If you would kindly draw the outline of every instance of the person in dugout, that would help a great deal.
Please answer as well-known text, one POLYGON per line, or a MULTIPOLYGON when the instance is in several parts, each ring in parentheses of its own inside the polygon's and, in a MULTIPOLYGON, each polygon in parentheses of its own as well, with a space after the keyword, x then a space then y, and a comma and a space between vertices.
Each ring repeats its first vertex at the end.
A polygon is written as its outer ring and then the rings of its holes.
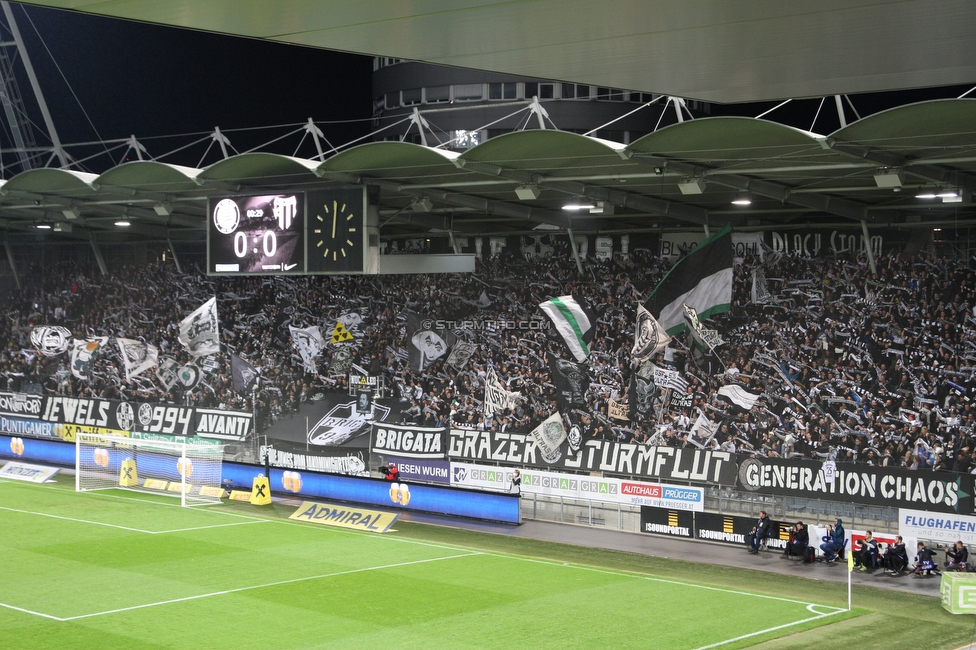
POLYGON ((945 564, 946 569, 950 571, 969 571, 968 555, 969 555, 968 549, 963 542, 960 540, 955 542, 954 546, 945 550, 946 557, 945 564))
POLYGON ((872 531, 866 531, 865 537, 861 541, 857 551, 853 551, 855 564, 861 572, 877 568, 879 556, 879 545, 877 540, 873 536, 872 531))
POLYGON ((771 523, 765 510, 759 512, 760 514, 756 524, 748 535, 749 549, 749 553, 756 554, 759 552, 762 542, 768 538, 770 534, 771 523))
POLYGON ((790 536, 784 552, 783 557, 788 558, 793 555, 803 557, 806 553, 809 546, 809 533, 802 521, 798 521, 790 531, 790 536))
POLYGON ((386 480, 393 482, 399 481, 399 471, 398 467, 394 464, 380 466, 379 470, 384 476, 386 480))

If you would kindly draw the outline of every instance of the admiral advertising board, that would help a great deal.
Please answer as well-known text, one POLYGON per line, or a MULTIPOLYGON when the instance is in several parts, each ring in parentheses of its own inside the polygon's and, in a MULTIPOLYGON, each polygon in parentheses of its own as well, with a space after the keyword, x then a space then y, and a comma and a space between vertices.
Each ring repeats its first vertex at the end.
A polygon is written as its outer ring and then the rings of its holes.
POLYGON ((574 472, 597 472, 671 481, 734 485, 736 478, 736 467, 733 455, 727 452, 673 447, 659 447, 599 440, 587 440, 575 454, 571 454, 568 442, 562 442, 551 463, 545 461, 532 435, 524 434, 451 429, 447 455, 453 460, 475 463, 483 461, 574 472))

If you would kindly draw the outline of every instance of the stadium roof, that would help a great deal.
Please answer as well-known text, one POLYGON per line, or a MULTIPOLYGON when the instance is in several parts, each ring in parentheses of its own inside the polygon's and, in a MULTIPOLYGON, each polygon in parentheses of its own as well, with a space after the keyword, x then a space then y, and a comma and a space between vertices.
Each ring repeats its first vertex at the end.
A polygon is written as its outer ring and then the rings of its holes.
POLYGON ((526 130, 494 138, 461 153, 403 142, 376 142, 355 146, 320 161, 259 152, 231 156, 201 170, 146 160, 129 162, 96 174, 48 168, 25 171, 0 184, 0 226, 10 233, 33 231, 39 225, 58 225, 64 237, 88 239, 91 233, 118 233, 117 220, 130 222, 125 231, 151 239, 202 240, 207 197, 258 191, 311 189, 332 184, 366 184, 378 188, 382 237, 413 236, 434 232, 489 235, 526 233, 538 227, 572 228, 576 232, 621 232, 681 226, 785 227, 822 222, 913 226, 971 222, 976 215, 971 196, 976 184, 976 98, 931 101, 899 107, 861 119, 825 137, 757 118, 720 117, 689 120, 658 130, 628 145, 557 130, 526 130), (593 209, 566 211, 569 203, 593 205, 593 209), (749 205, 732 204, 747 198, 749 205))
POLYGON ((589 0, 502 0, 402 2, 395 0, 351 3, 334 0, 251 0, 244 4, 237 0, 27 0, 34 4, 114 17, 347 52, 406 59, 548 79, 628 89, 724 103, 823 96, 971 83, 976 77, 976 39, 972 39, 972 25, 976 23, 976 4, 968 0, 797 0, 675 2, 664 0, 620 0, 600 3, 589 0))

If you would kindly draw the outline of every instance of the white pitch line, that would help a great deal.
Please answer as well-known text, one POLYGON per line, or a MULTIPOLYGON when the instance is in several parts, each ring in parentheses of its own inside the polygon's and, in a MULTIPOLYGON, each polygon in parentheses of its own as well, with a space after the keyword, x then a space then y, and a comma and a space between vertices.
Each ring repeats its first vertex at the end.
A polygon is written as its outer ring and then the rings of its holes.
POLYGON ((88 524, 102 526, 147 534, 153 534, 153 531, 149 531, 125 526, 107 523, 87 520, 82 519, 24 510, 0 506, 0 510, 4 510, 14 512, 31 515, 47 517, 56 519, 88 524))
MULTIPOLYGON (((696 650, 707 650, 768 633, 777 631, 805 623, 819 620, 834 615, 847 610, 840 609, 836 611, 820 614, 816 616, 793 622, 769 628, 740 636, 697 648, 696 650)), ((811 604, 807 609, 811 611, 816 611, 810 608, 815 607, 819 605, 811 604)))
POLYGON ((255 520, 222 524, 217 524, 176 529, 156 531, 146 530, 108 523, 63 516, 40 512, 23 510, 0 506, 0 510, 5 510, 25 514, 52 518, 86 524, 103 526, 151 535, 158 535, 226 527, 265 523, 269 520, 255 520))
POLYGON ((26 609, 3 603, 0 603, 0 607, 2 607, 24 613, 30 614, 36 616, 58 621, 64 621, 65 619, 35 611, 26 609))
POLYGON ((458 555, 448 556, 369 567, 354 569, 326 574, 279 581, 258 585, 244 587, 151 603, 93 613, 61 618, 44 615, 43 616, 65 622, 152 607, 224 595, 300 582, 329 578, 364 572, 388 569, 452 559, 481 555, 483 554, 476 552, 458 555))

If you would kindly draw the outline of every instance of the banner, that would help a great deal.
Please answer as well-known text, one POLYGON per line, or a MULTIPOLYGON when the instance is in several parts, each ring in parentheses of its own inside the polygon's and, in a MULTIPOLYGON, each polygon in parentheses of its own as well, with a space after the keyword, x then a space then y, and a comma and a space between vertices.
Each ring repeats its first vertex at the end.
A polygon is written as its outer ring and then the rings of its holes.
POLYGON ((171 357, 165 357, 160 360, 156 370, 156 375, 165 391, 168 392, 179 379, 179 374, 180 366, 178 362, 171 357))
POLYGON ((406 312, 406 325, 408 341, 408 356, 410 368, 416 372, 421 372, 447 353, 449 348, 456 342, 456 336, 447 329, 434 329, 435 322, 412 312, 406 312))
POLYGON ((193 357, 199 357, 218 353, 220 349, 219 340, 219 328, 216 301, 215 297, 210 299, 184 319, 180 324, 179 340, 193 357))
POLYGON ((518 392, 512 392, 505 390, 498 378, 494 368, 489 366, 485 383, 484 411, 486 416, 490 416, 497 412, 502 412, 508 409, 515 409, 521 396, 518 392))
POLYGON ((234 389, 238 391, 250 392, 253 388, 258 378, 259 374, 253 365, 232 352, 230 356, 231 367, 234 389))
POLYGON ((702 448, 706 447, 711 441, 718 429, 720 423, 711 421, 702 414, 700 412, 692 428, 688 437, 688 441, 697 447, 702 448))
POLYGON ((253 414, 249 413, 211 409, 196 408, 194 418, 195 424, 194 431, 198 437, 211 438, 234 441, 244 441, 252 429, 253 414))
POLYGON ((839 462, 832 477, 822 470, 824 464, 801 459, 790 460, 764 457, 750 458, 739 461, 738 476, 739 487, 747 491, 762 494, 779 494, 797 497, 818 498, 871 505, 901 507, 969 515, 974 513, 974 475, 945 472, 919 471, 896 467, 879 467, 839 462))
POLYGON ((913 537, 946 544, 952 544, 957 541, 961 541, 968 546, 976 545, 976 517, 963 515, 935 513, 905 508, 899 508, 899 520, 898 531, 904 538, 913 537))
POLYGON ((654 364, 647 362, 632 374, 631 381, 630 419, 634 421, 647 421, 654 413, 654 404, 658 396, 658 390, 653 377, 654 364))
POLYGON ((26 419, 18 417, 10 417, 0 416, 0 431, 10 434, 49 438, 58 437, 56 426, 54 423, 42 422, 35 419, 26 419))
POLYGON ((261 459, 266 459, 268 463, 272 467, 359 476, 369 476, 367 460, 365 456, 365 450, 344 450, 340 452, 334 449, 326 448, 313 448, 309 450, 289 445, 280 441, 274 441, 274 444, 262 445, 260 451, 261 459))
MULTIPOLYGON (((653 505, 688 511, 702 510, 704 506, 704 488, 681 486, 606 477, 600 477, 543 471, 526 468, 522 473, 522 493, 631 505, 653 505)), ((467 465, 469 469, 476 469, 497 474, 500 468, 487 466, 467 465)), ((483 475, 472 471, 467 475, 477 477, 483 475)), ((452 463, 452 467, 459 467, 457 463, 452 463)))
POLYGON ((3 415, 35 419, 39 417, 42 411, 44 397, 41 395, 22 393, 0 392, 0 415, 3 415))
POLYGON ((684 379, 678 371, 659 367, 655 367, 653 371, 653 379, 655 384, 660 388, 668 388, 683 393, 685 392, 688 386, 688 382, 684 379))
POLYGON ((521 467, 537 467, 558 470, 597 472, 629 476, 653 478, 665 481, 688 481, 701 484, 716 483, 728 486, 734 485, 736 480, 735 456, 729 452, 671 447, 660 447, 591 439, 582 444, 579 453, 571 456, 567 454, 568 443, 563 442, 561 458, 551 463, 546 463, 533 438, 527 434, 451 429, 447 456, 452 460, 477 463, 481 461, 521 467))
POLYGON ((450 484, 450 474, 451 462, 440 460, 388 457, 386 460, 388 465, 394 465, 398 468, 400 480, 405 481, 450 484))
POLYGON ((641 506, 640 532, 690 539, 694 537, 694 529, 695 513, 691 511, 667 509, 648 506, 641 506))
POLYGON ((446 459, 446 435, 447 429, 443 427, 429 428, 407 425, 397 425, 382 423, 374 423, 371 428, 371 442, 370 449, 374 453, 421 459, 446 459))
POLYGON ((607 405, 607 414, 609 418, 624 421, 629 421, 629 406, 625 403, 619 403, 612 399, 609 399, 607 405))

